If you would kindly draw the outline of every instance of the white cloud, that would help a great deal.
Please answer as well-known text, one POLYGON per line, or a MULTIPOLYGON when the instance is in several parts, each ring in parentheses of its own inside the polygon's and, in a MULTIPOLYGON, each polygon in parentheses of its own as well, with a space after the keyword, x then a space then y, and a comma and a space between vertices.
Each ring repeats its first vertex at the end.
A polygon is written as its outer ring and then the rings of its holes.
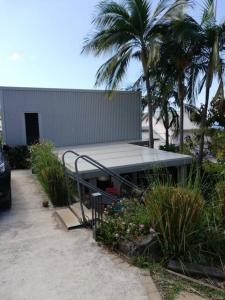
POLYGON ((17 61, 21 59, 22 57, 22 55, 20 54, 21 53, 15 52, 13 53, 9 56, 10 60, 17 61))

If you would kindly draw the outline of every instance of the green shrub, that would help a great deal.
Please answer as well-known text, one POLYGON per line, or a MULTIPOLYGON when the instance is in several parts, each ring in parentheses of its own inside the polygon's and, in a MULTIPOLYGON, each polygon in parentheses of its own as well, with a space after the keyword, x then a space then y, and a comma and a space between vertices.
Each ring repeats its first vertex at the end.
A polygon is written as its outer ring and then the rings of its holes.
POLYGON ((118 204, 113 204, 106 209, 104 213, 104 221, 101 226, 98 233, 98 240, 100 240, 106 244, 115 247, 117 246, 120 240, 128 240, 132 241, 137 239, 149 233, 149 220, 147 212, 145 206, 138 201, 139 200, 132 199, 128 200, 123 200, 118 204))
POLYGON ((222 220, 222 224, 223 224, 225 228, 225 181, 221 181, 216 184, 216 190, 218 197, 219 203, 219 207, 222 220))
POLYGON ((182 258, 187 256, 197 250, 198 244, 198 233, 200 229, 202 214, 202 210, 204 206, 204 202, 202 197, 198 192, 192 191, 186 188, 165 186, 154 186, 145 197, 146 207, 148 211, 149 219, 154 230, 159 233, 159 239, 161 250, 165 257, 182 258))
POLYGON ((165 151, 178 153, 179 151, 179 146, 178 146, 174 144, 169 144, 168 146, 166 145, 161 145, 159 146, 159 150, 161 150, 165 151))
POLYGON ((207 161, 203 163, 203 171, 208 174, 210 175, 208 176, 213 176, 216 180, 221 179, 225 174, 225 165, 218 163, 214 163, 207 161))
POLYGON ((211 131, 211 140, 209 144, 209 147, 211 151, 218 161, 218 162, 223 163, 225 163, 225 131, 219 130, 214 130, 216 129, 212 130, 211 131))
POLYGON ((64 172, 62 164, 59 161, 56 156, 53 152, 53 145, 50 143, 43 143, 41 144, 37 144, 32 146, 31 155, 32 169, 37 175, 38 179, 51 200, 54 206, 64 206, 68 204, 67 196, 68 196, 64 178, 64 172))
POLYGON ((11 147, 5 147, 6 149, 6 156, 12 170, 13 169, 28 169, 30 166, 30 153, 29 149, 27 145, 19 145, 21 146, 11 147))
POLYGON ((220 265, 223 260, 224 262, 225 256, 225 251, 224 253, 225 245, 225 234, 224 227, 221 216, 221 208, 218 204, 218 200, 215 198, 213 201, 206 203, 204 209, 203 208, 202 228, 200 232, 198 240, 199 246, 200 255, 201 262, 214 266, 216 264, 220 265))
POLYGON ((205 193, 204 191, 204 196, 207 202, 210 201, 214 200, 217 193, 215 188, 217 183, 220 181, 225 179, 225 165, 217 163, 213 163, 207 161, 203 163, 202 169, 201 180, 204 181, 204 187, 206 191, 205 193))

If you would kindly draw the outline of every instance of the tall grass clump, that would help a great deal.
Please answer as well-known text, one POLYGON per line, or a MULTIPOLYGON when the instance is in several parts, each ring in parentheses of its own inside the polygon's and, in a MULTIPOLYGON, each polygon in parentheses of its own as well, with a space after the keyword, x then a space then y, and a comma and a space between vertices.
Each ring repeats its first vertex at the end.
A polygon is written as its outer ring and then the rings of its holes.
POLYGON ((33 145, 31 149, 31 159, 32 167, 33 171, 37 174, 37 177, 50 199, 54 206, 64 206, 68 204, 67 197, 67 191, 64 179, 64 172, 63 167, 53 152, 53 144, 46 142, 41 143, 33 145))
POLYGON ((164 258, 188 258, 194 253, 199 251, 198 239, 201 228, 202 210, 204 206, 204 200, 198 191, 193 191, 188 188, 158 185, 154 187, 146 194, 145 199, 146 208, 147 208, 151 225, 158 234, 159 242, 164 258))

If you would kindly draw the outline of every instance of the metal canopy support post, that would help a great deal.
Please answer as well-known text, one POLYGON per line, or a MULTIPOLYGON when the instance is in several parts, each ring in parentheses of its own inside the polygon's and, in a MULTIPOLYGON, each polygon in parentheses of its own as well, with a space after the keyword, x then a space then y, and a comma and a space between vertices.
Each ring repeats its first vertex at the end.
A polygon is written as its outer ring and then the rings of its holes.
POLYGON ((177 169, 178 185, 179 184, 182 186, 184 186, 187 180, 187 165, 184 165, 179 167, 177 169))

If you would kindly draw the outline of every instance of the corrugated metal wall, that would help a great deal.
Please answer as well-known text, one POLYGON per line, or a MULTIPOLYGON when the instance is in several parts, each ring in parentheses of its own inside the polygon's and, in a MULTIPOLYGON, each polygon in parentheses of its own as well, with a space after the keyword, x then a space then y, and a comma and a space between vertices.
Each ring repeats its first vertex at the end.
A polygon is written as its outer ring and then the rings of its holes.
POLYGON ((24 88, 1 88, 2 92, 1 94, 3 106, 4 130, 5 142, 10 145, 26 144, 26 138, 24 112, 39 113, 40 138, 43 140, 50 140, 57 146, 66 146, 84 144, 108 142, 127 140, 136 140, 141 138, 140 98, 140 94, 135 92, 117 92, 111 101, 109 100, 103 91, 46 89, 24 88))

